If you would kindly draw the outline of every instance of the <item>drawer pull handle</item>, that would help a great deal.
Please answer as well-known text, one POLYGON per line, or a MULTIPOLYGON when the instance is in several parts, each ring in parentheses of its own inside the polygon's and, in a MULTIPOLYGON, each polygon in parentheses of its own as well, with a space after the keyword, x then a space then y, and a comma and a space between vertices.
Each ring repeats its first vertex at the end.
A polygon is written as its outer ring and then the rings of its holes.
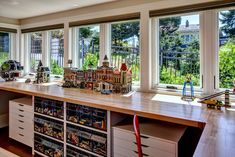
MULTIPOLYGON (((143 147, 148 148, 149 146, 142 144, 140 145, 143 147)), ((132 142, 136 145, 138 144, 136 142, 132 142)))
POLYGON ((20 117, 25 117, 22 115, 17 115, 20 117))
POLYGON ((25 105, 19 104, 19 106, 23 106, 25 105))
MULTIPOLYGON (((147 154, 143 153, 143 156, 150 156, 147 154)), ((137 154, 139 153, 137 151, 133 151, 137 154)))
POLYGON ((148 139, 149 137, 142 135, 139 136, 142 138, 148 139))
POLYGON ((25 136, 23 134, 19 134, 21 136, 25 136))
POLYGON ((20 120, 18 120, 19 122, 24 123, 24 121, 20 120))
POLYGON ((19 109, 20 112, 24 112, 24 110, 19 109))
MULTIPOLYGON (((140 135, 141 138, 148 139, 149 137, 142 135, 140 135)), ((134 132, 133 134, 135 135, 134 132)))
POLYGON ((20 127, 18 127, 19 129, 24 130, 24 128, 20 127))

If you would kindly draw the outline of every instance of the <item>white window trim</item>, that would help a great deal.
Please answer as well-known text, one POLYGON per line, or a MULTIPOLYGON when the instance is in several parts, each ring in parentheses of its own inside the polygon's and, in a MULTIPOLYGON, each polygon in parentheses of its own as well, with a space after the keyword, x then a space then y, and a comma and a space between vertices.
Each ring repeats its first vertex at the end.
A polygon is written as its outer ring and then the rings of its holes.
POLYGON ((202 36, 202 13, 200 12, 192 12, 190 13, 182 14, 178 14, 166 16, 156 17, 151 19, 152 23, 152 27, 151 31, 152 37, 152 55, 151 53, 152 63, 153 63, 151 68, 152 78, 152 86, 151 91, 155 91, 162 92, 166 91, 171 92, 175 92, 176 95, 182 91, 182 86, 184 85, 165 84, 160 84, 160 73, 158 65, 159 65, 159 44, 158 40, 159 32, 158 30, 159 20, 161 18, 176 16, 183 16, 199 14, 200 26, 199 34, 200 38, 199 37, 200 47, 200 71, 200 86, 194 86, 194 90, 196 93, 200 93, 203 92, 203 88, 202 79, 203 71, 202 69, 204 66, 203 60, 204 52, 201 45, 202 45, 202 40, 201 42, 202 36), (178 89, 171 89, 165 88, 168 86, 173 86, 177 88, 178 89))

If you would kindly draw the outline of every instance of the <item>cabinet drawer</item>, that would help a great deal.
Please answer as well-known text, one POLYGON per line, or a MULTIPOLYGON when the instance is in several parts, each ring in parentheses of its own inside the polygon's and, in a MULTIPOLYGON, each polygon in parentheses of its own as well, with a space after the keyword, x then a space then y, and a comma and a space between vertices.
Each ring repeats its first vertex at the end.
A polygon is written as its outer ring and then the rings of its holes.
POLYGON ((9 104, 9 110, 12 111, 21 110, 31 112, 33 112, 33 107, 30 105, 25 105, 25 104, 12 101, 10 101, 9 104))
MULTIPOLYGON (((124 141, 123 139, 120 139, 116 137, 114 139, 114 145, 115 147, 119 147, 130 151, 137 151, 137 147, 136 143, 128 141, 124 141)), ((166 154, 170 153, 171 154, 175 154, 174 152, 170 152, 165 150, 163 150, 160 148, 156 148, 150 145, 151 146, 147 146, 142 144, 142 150, 144 154, 149 154, 147 155, 153 156, 160 153, 161 154, 165 154, 166 152, 166 154)))
POLYGON ((25 114, 14 114, 10 113, 9 120, 9 124, 22 123, 27 125, 28 124, 33 125, 33 116, 29 116, 25 114))
POLYGON ((31 147, 33 146, 33 131, 29 132, 30 131, 21 130, 17 130, 11 129, 9 132, 9 137, 13 139, 22 143, 31 147))
POLYGON ((10 117, 9 120, 9 130, 14 129, 20 128, 19 127, 24 129, 25 130, 32 131, 33 133, 33 121, 29 119, 27 120, 23 120, 16 118, 14 118, 10 117))
POLYGON ((15 111, 10 111, 9 114, 9 119, 10 117, 23 120, 27 121, 25 120, 33 120, 33 116, 34 116, 32 112, 17 110, 15 111))
MULTIPOLYGON (((118 156, 129 157, 136 157, 138 156, 138 152, 135 150, 129 150, 125 148, 117 146, 115 146, 114 149, 114 157, 120 157, 118 156)), ((158 150, 159 151, 155 151, 154 155, 153 153, 150 153, 144 152, 144 149, 143 152, 143 157, 157 157, 155 156, 160 157, 176 157, 176 155, 172 153, 167 152, 158 150)))
MULTIPOLYGON (((172 143, 156 138, 149 136, 143 136, 141 139, 142 145, 144 145, 148 147, 154 148, 171 153, 175 154, 176 152, 176 143, 172 143)), ((114 139, 119 139, 123 141, 121 145, 125 145, 125 142, 130 144, 134 144, 135 141, 136 143, 136 139, 134 133, 130 132, 132 131, 127 131, 115 128, 114 129, 113 131, 114 139)))

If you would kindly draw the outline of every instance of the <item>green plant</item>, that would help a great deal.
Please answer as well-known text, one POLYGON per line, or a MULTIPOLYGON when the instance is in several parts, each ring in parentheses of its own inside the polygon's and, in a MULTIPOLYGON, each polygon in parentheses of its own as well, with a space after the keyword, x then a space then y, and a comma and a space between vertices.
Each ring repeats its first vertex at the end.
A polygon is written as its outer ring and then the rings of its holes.
POLYGON ((57 62, 55 61, 57 60, 51 60, 51 74, 59 75, 63 75, 63 68, 59 66, 57 62))
POLYGON ((3 62, 7 61, 9 58, 9 53, 7 52, 0 52, 0 67, 3 63, 3 62))
POLYGON ((86 55, 84 59, 83 70, 87 70, 89 68, 96 68, 98 65, 98 60, 99 58, 98 53, 93 53, 95 54, 91 53, 86 53, 86 55))

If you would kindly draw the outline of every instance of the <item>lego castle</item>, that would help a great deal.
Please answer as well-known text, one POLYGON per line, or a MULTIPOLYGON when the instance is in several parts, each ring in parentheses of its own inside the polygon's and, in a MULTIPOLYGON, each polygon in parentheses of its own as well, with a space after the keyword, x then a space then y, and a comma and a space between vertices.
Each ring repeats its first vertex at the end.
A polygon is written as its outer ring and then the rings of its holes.
POLYGON ((76 68, 64 68, 64 81, 63 87, 74 87, 93 90, 100 92, 104 94, 117 93, 127 93, 131 91, 132 89, 132 73, 130 68, 128 69, 127 65, 123 62, 120 69, 117 69, 109 66, 109 62, 107 56, 105 55, 102 65, 96 69, 80 70, 76 68))

